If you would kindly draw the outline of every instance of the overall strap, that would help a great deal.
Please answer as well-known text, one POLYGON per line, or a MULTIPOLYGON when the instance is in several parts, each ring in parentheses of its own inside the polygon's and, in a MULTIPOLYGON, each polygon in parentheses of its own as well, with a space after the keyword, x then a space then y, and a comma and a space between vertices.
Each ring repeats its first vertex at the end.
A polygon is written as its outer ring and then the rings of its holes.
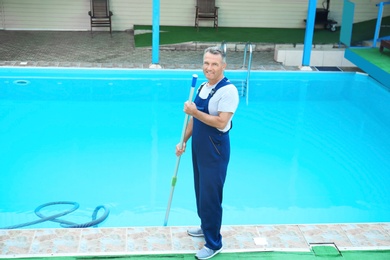
MULTIPOLYGON (((215 94, 217 90, 227 85, 230 85, 231 83, 225 76, 210 92, 207 98, 204 102, 205 111, 203 112, 209 113, 208 108, 208 104, 213 95, 215 94)), ((201 90, 206 84, 207 82, 203 83, 199 86, 197 97, 199 97, 199 94, 201 90)), ((228 133, 232 128, 233 124, 233 121, 231 121, 231 125, 229 130, 226 132, 224 133, 228 133)))
MULTIPOLYGON (((210 90, 209 97, 207 98, 211 98, 214 95, 216 91, 222 87, 226 86, 227 85, 231 84, 231 82, 225 77, 220 81, 219 82, 211 91, 210 90)), ((205 86, 207 82, 205 82, 201 84, 198 90, 198 93, 200 93, 201 89, 205 86)))
POLYGON ((229 80, 225 77, 211 90, 211 91, 209 95, 209 99, 210 98, 214 95, 217 90, 227 85, 231 84, 229 80))

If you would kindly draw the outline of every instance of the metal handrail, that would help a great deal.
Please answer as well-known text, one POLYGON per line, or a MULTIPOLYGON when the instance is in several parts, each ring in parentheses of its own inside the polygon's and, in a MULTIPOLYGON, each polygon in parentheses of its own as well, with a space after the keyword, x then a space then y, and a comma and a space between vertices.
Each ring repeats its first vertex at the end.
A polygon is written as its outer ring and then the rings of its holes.
POLYGON ((246 102, 248 105, 249 87, 249 81, 251 66, 252 62, 252 58, 253 46, 249 41, 248 43, 246 43, 244 51, 244 58, 243 62, 242 69, 244 69, 247 67, 246 87, 246 102), (248 64, 246 67, 246 58, 248 50, 249 47, 249 53, 248 64))
MULTIPOLYGON (((247 75, 245 84, 246 88, 246 103, 248 104, 249 83, 250 72, 252 63, 252 61, 253 45, 249 42, 247 42, 245 46, 244 53, 244 57, 243 64, 241 68, 244 69, 247 67, 247 75), (249 51, 248 65, 246 67, 246 62, 247 52, 249 51)), ((223 41, 221 44, 220 48, 223 52, 226 58, 227 50, 227 45, 226 41, 223 41)), ((242 96, 244 95, 244 91, 242 91, 242 96)))
POLYGON ((227 45, 226 41, 223 41, 221 44, 220 48, 223 52, 226 57, 227 49, 227 45))

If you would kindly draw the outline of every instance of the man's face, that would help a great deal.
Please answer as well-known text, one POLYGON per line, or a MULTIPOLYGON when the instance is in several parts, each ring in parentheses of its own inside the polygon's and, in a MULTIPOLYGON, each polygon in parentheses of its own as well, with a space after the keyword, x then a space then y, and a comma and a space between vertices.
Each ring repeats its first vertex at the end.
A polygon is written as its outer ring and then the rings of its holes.
POLYGON ((206 53, 204 56, 203 63, 203 71, 210 84, 214 84, 218 82, 218 81, 222 79, 224 70, 227 64, 223 62, 221 55, 215 55, 210 53, 206 53))

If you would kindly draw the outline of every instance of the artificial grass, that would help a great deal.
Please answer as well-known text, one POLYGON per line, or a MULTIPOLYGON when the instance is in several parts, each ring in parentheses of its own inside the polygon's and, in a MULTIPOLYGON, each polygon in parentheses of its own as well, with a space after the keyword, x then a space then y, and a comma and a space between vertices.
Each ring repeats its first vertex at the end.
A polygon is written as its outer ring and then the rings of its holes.
POLYGON ((333 246, 314 246, 311 248, 315 256, 320 257, 337 257, 341 256, 341 254, 339 250, 335 247, 333 246))
MULTIPOLYGON (((229 42, 249 42, 272 43, 276 43, 280 44, 287 43, 294 43, 298 44, 304 42, 305 29, 291 28, 287 29, 271 28, 243 28, 219 27, 217 31, 214 28, 206 27, 199 28, 199 32, 195 27, 171 26, 160 26, 160 45, 181 43, 188 42, 220 42, 224 41, 229 42)), ((319 30, 315 33, 313 41, 315 44, 324 43, 337 43, 339 38, 339 31, 333 32, 326 30, 319 30)), ((152 34, 150 33, 135 35, 135 47, 149 47, 152 43, 152 34)), ((134 30, 151 30, 152 26, 142 25, 135 25, 134 30)))
POLYGON ((388 73, 390 73, 390 50, 386 49, 381 53, 382 52, 379 52, 378 48, 352 48, 351 51, 357 54, 371 63, 380 68, 388 73))
MULTIPOLYGON (((200 27, 198 31, 195 27, 185 26, 160 26, 160 45, 173 44, 189 42, 248 42, 282 44, 282 43, 301 44, 304 42, 305 28, 263 28, 219 27, 218 30, 211 27, 200 27)), ((375 36, 374 35, 376 23, 376 19, 353 24, 352 44, 357 46, 360 42, 371 39, 375 36)), ((313 44, 333 44, 339 42, 340 34, 340 28, 335 32, 323 29, 315 29, 313 40, 313 44)), ((134 30, 146 30, 150 32, 135 35, 135 47, 150 47, 152 44, 152 25, 134 25, 134 30)), ((390 35, 390 27, 381 27, 380 37, 390 35)), ((390 16, 382 18, 382 24, 390 24, 390 16)))
MULTIPOLYGON (((332 260, 336 259, 345 260, 386 260, 390 259, 390 250, 380 250, 376 251, 343 251, 337 255, 333 254, 325 255, 327 254, 316 255, 312 252, 253 252, 231 253, 221 253, 212 258, 214 260, 238 260, 242 259, 249 260, 261 259, 272 260, 332 260)), ((187 260, 194 259, 194 254, 160 254, 158 255, 144 255, 122 256, 99 256, 77 257, 49 257, 17 258, 20 260, 28 260, 32 259, 37 260, 111 260, 149 260, 164 259, 177 260, 182 259, 187 260)), ((14 258, 4 258, 10 260, 14 258)))

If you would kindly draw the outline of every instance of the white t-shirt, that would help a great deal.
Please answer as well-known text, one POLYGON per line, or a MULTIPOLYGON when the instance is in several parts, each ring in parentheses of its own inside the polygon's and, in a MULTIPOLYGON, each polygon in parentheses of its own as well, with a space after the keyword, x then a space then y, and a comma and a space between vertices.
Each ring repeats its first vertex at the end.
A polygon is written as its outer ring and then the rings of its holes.
MULTIPOLYGON (((233 84, 229 84, 218 89, 214 94, 210 100, 208 106, 209 114, 212 115, 217 116, 219 112, 230 112, 234 114, 238 106, 239 102, 239 97, 237 88, 233 84)), ((210 86, 207 84, 203 86, 199 93, 199 97, 206 100, 208 96, 211 91, 218 83, 216 85, 210 86)), ((229 121, 224 129, 218 129, 223 132, 228 131, 231 127, 231 120, 229 121)), ((233 118, 232 115, 231 119, 233 118)))

